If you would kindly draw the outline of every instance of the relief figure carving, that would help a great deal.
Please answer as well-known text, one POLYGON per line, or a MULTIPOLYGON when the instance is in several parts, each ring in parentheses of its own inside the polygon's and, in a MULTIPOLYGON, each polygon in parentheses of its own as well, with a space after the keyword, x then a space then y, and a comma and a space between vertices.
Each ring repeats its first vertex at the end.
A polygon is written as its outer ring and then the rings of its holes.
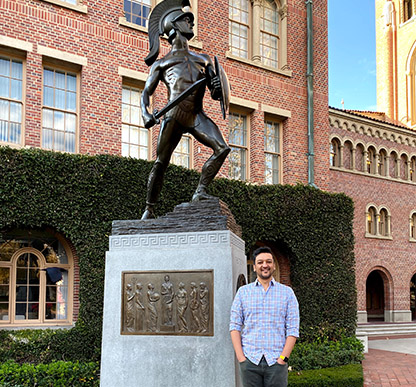
POLYGON ((143 331, 144 327, 143 328, 144 321, 145 309, 142 290, 142 284, 137 282, 136 287, 135 295, 136 315, 136 331, 143 331))
POLYGON ((152 332, 156 332, 158 331, 157 327, 158 315, 156 305, 157 301, 159 301, 160 297, 158 293, 154 291, 154 285, 151 283, 148 284, 148 289, 149 289, 147 293, 148 301, 148 307, 147 305, 148 310, 147 327, 147 331, 152 332))
POLYGON ((199 294, 199 299, 201 307, 201 324, 202 332, 204 333, 208 331, 209 313, 209 292, 207 287, 205 283, 201 281, 200 285, 199 294))
POLYGON ((177 301, 177 315, 178 321, 177 319, 178 331, 181 332, 188 332, 188 326, 185 314, 187 309, 188 303, 188 296, 183 282, 179 282, 179 289, 176 295, 177 301))
POLYGON ((127 331, 132 332, 134 331, 135 320, 134 303, 134 299, 135 295, 132 284, 130 282, 126 287, 126 325, 127 331))
POLYGON ((200 332, 201 330, 201 324, 199 318, 199 308, 200 306, 198 298, 198 293, 196 285, 193 281, 190 285, 191 287, 190 299, 191 319, 191 328, 192 332, 200 332))
POLYGON ((166 275, 164 279, 165 281, 161 286, 161 294, 163 297, 162 311, 163 317, 163 325, 173 325, 173 308, 174 294, 173 285, 170 280, 170 276, 166 275))

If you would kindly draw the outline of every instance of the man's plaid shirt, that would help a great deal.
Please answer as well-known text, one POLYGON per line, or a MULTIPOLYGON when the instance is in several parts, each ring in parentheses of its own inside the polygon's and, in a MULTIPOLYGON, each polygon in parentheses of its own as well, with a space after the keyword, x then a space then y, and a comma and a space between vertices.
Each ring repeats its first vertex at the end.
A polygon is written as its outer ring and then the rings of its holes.
POLYGON ((298 303, 293 291, 290 287, 281 284, 272 279, 266 292, 260 282, 256 281, 247 285, 240 287, 236 295, 231 308, 230 331, 235 330, 240 331, 243 350, 246 357, 255 364, 259 364, 263 354, 269 366, 275 364, 283 349, 287 336, 299 337, 299 310, 298 303))

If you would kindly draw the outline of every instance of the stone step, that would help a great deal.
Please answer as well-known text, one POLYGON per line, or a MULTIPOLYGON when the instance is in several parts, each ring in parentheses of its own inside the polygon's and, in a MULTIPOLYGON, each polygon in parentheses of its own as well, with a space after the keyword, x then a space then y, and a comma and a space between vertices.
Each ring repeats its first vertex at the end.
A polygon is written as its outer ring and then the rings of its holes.
POLYGON ((411 323, 397 323, 363 324, 359 324, 356 330, 357 336, 364 336, 362 335, 370 336, 405 335, 416 335, 416 323, 415 322, 411 323))

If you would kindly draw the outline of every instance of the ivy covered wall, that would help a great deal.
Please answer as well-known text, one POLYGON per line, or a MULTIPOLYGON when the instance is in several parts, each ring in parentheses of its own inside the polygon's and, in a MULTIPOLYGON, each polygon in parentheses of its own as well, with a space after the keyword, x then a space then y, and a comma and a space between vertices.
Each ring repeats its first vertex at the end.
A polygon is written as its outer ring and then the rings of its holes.
MULTIPOLYGON (((107 155, 93 156, 63 154, 34 149, 17 150, 0 146, 0 230, 6 231, 15 228, 39 228, 52 227, 71 241, 79 257, 80 275, 80 314, 75 328, 38 336, 40 348, 46 336, 48 349, 44 359, 80 359, 80 353, 87 359, 99 359, 101 340, 105 253, 108 248, 108 238, 111 232, 111 222, 116 219, 139 219, 144 209, 147 179, 152 163, 146 161, 107 155)), ((342 334, 354 335, 356 320, 356 297, 352 230, 353 201, 345 195, 327 193, 311 187, 300 185, 293 186, 281 185, 255 186, 239 181, 216 179, 210 188, 210 193, 221 198, 229 207, 242 229, 247 251, 258 241, 273 242, 285 247, 290 262, 291 283, 300 303, 302 340, 307 341, 323 334, 336 338, 342 334)), ((172 210, 175 205, 190 200, 199 178, 199 173, 171 165, 168 169, 157 212, 160 216, 172 210)))

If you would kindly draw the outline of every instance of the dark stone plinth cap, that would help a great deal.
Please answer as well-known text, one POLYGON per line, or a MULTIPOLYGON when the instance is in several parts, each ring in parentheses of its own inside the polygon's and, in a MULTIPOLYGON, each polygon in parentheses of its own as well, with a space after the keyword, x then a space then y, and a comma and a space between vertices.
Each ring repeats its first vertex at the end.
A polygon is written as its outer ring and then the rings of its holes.
POLYGON ((211 199, 197 202, 183 203, 176 206, 173 211, 156 219, 140 220, 117 220, 112 222, 112 235, 126 235, 141 234, 164 233, 196 232, 220 230, 229 230, 241 238, 242 234, 241 228, 236 222, 231 212, 226 204, 218 198, 211 199))

